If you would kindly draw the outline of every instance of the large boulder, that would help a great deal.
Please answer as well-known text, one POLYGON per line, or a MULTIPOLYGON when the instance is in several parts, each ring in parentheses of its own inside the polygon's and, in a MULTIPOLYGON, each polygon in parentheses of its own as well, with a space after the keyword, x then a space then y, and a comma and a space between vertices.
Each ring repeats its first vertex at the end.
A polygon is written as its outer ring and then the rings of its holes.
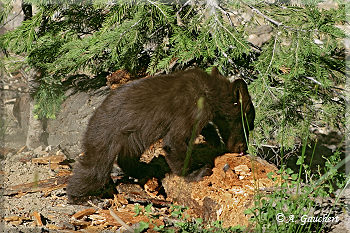
POLYGON ((60 147, 66 155, 72 158, 76 157, 81 151, 81 144, 82 138, 89 120, 94 111, 101 103, 109 92, 107 86, 94 91, 84 92, 78 92, 72 93, 74 90, 70 90, 66 95, 68 96, 61 106, 60 112, 57 114, 56 119, 48 120, 46 131, 48 135, 47 141, 49 145, 60 147))

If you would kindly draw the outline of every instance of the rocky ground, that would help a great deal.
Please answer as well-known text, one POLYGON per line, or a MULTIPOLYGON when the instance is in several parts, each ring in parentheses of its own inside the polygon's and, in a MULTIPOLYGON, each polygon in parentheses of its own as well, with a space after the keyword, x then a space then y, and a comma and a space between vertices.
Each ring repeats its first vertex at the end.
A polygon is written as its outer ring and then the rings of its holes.
POLYGON ((62 227, 74 229, 74 227, 69 225, 70 214, 71 215, 78 210, 74 205, 67 205, 66 195, 63 187, 50 191, 42 191, 28 190, 29 192, 14 191, 13 193, 6 193, 7 189, 16 185, 21 185, 55 177, 59 171, 51 169, 49 165, 40 164, 36 163, 32 163, 32 160, 40 156, 49 155, 51 151, 47 147, 47 151, 39 149, 32 151, 23 151, 18 153, 14 151, 3 151, 2 154, 3 157, 1 161, 2 173, 1 185, 3 188, 4 195, 2 198, 2 223, 5 224, 1 232, 45 232, 44 229, 52 231, 57 227, 62 227), (37 219, 35 216, 39 216, 37 219))
POLYGON ((121 224, 126 223, 131 225, 136 224, 142 220, 146 221, 147 218, 140 216, 135 216, 134 205, 129 205, 125 199, 123 206, 118 206, 118 215, 124 220, 116 220, 108 213, 108 208, 118 203, 112 199, 95 199, 94 202, 77 205, 68 204, 65 188, 67 182, 67 178, 71 173, 71 169, 64 155, 57 149, 37 147, 37 149, 28 151, 24 146, 21 150, 1 149, 1 191, 2 195, 1 206, 1 225, 0 232, 81 232, 116 232, 116 230, 124 231, 121 224))
MULTIPOLYGON (((150 222, 156 226, 164 225, 171 228, 178 219, 173 217, 171 203, 185 204, 191 208, 187 212, 190 216, 224 220, 226 226, 239 224, 248 226, 248 218, 243 211, 252 204, 253 183, 250 157, 233 154, 227 154, 216 159, 212 175, 197 183, 188 184, 178 177, 168 175, 163 181, 163 185, 168 197, 164 197, 158 186, 157 181, 151 180, 142 188, 135 184, 120 183, 117 187, 118 193, 111 199, 97 199, 84 205, 75 205, 67 204, 67 198, 65 190, 67 179, 71 172, 70 165, 63 153, 57 148, 47 147, 48 148, 39 147, 34 150, 28 150, 24 147, 18 150, 1 148, 1 191, 2 195, 1 206, 1 225, 0 232, 123 232, 128 228, 136 229, 140 226, 140 222, 150 222), (148 204, 152 204, 152 208, 146 211, 148 204), (222 168, 228 166, 228 171, 222 168), (141 212, 137 216, 136 212, 141 212)), ((259 159, 255 168, 259 177, 260 187, 268 188, 273 186, 273 182, 266 179, 266 173, 274 171, 275 167, 259 159)), ((350 227, 350 219, 345 209, 338 209, 340 222, 328 229, 338 233, 347 232, 350 227)), ((331 200, 327 203, 321 204, 322 208, 329 209, 335 200, 331 200)), ((341 202, 346 201, 343 196, 341 202)))

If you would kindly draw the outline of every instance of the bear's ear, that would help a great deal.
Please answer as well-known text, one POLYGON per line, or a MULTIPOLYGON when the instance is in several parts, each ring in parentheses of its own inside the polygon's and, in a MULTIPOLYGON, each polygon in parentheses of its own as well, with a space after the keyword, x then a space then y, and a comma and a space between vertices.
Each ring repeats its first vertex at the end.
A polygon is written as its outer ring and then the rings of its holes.
POLYGON ((221 75, 217 67, 215 65, 212 69, 211 74, 213 76, 220 76, 221 75))

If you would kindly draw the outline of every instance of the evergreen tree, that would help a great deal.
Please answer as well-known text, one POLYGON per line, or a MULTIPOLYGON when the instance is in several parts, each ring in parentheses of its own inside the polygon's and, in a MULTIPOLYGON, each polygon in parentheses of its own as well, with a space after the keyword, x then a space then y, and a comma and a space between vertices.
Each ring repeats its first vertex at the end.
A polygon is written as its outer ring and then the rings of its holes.
MULTIPOLYGON (((0 37, 0 48, 11 55, 17 54, 26 57, 24 64, 39 71, 40 75, 37 79, 38 86, 35 91, 36 109, 37 116, 43 118, 51 118, 55 116, 64 97, 64 92, 71 83, 78 83, 87 87, 103 85, 108 74, 120 69, 125 69, 135 76, 151 75, 196 66, 206 69, 217 66, 222 73, 228 76, 239 76, 247 81, 257 110, 256 127, 253 139, 255 144, 269 144, 273 141, 289 148, 293 147, 303 131, 303 125, 318 127, 329 126, 343 131, 345 126, 345 51, 342 40, 347 36, 340 27, 346 23, 344 4, 339 4, 337 9, 319 9, 316 2, 301 6, 260 3, 253 5, 246 2, 217 0, 179 1, 171 2, 155 0, 136 1, 130 0, 53 1, 49 5, 46 1, 36 0, 25 0, 26 4, 31 4, 38 10, 18 28, 0 37), (251 44, 248 38, 251 31, 259 25, 268 25, 272 31, 268 34, 271 38, 261 45, 251 44), (245 15, 250 16, 249 20, 245 20, 245 15)), ((3 22, 5 10, 1 10, 0 18, 3 22)))

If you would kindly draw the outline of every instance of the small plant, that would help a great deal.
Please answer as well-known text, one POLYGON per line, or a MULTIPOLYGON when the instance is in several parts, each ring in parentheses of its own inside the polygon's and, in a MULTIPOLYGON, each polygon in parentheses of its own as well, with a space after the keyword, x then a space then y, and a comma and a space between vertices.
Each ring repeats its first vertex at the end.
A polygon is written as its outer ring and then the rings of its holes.
POLYGON ((171 213, 171 216, 175 218, 182 219, 188 219, 189 217, 189 216, 185 214, 185 211, 189 208, 177 205, 172 205, 170 209, 171 213))
POLYGON ((218 232, 222 233, 226 233, 243 232, 244 228, 240 226, 239 226, 224 228, 221 221, 214 221, 208 224, 204 224, 202 219, 198 218, 199 219, 194 219, 193 221, 179 222, 175 225, 179 228, 179 232, 192 232, 211 233, 218 232))
POLYGON ((142 213, 142 209, 138 203, 137 202, 134 206, 134 208, 135 216, 134 214, 135 217, 140 215, 142 213))
POLYGON ((214 221, 210 223, 206 223, 200 218, 192 218, 186 214, 187 207, 176 205, 171 205, 170 210, 170 215, 173 219, 173 223, 161 225, 157 225, 155 220, 160 217, 157 215, 152 215, 152 204, 147 205, 143 210, 139 204, 135 204, 134 210, 137 216, 141 214, 144 214, 149 217, 149 222, 140 221, 138 226, 135 230, 135 232, 144 232, 148 229, 152 229, 153 231, 166 233, 185 232, 193 233, 197 232, 206 233, 221 232, 219 233, 232 232, 243 232, 244 228, 240 226, 224 228, 221 221, 214 221))
POLYGON ((143 231, 148 229, 149 227, 149 223, 142 221, 140 221, 139 224, 139 226, 133 230, 135 231, 133 232, 138 233, 143 232, 143 231))
POLYGON ((339 172, 337 165, 341 163, 342 163, 341 155, 340 151, 336 151, 333 155, 327 158, 323 156, 323 157, 326 161, 324 169, 324 174, 327 174, 327 178, 324 184, 323 183, 323 187, 328 189, 328 193, 333 193, 336 189, 345 187, 346 184, 349 177, 346 176, 345 172, 339 172))
MULTIPOLYGON (((289 168, 282 167, 278 172, 279 177, 268 174, 269 178, 275 181, 280 181, 280 183, 276 188, 272 194, 265 195, 259 192, 256 194, 255 207, 246 211, 246 213, 253 215, 251 220, 256 227, 257 232, 322 232, 328 222, 336 222, 340 220, 331 212, 318 216, 314 214, 315 208, 319 204, 315 201, 321 198, 328 197, 333 192, 335 188, 344 189, 349 181, 346 177, 344 173, 338 172, 339 162, 339 154, 337 152, 326 161, 329 163, 325 166, 326 174, 321 177, 310 179, 309 182, 301 186, 304 181, 301 178, 301 173, 296 174, 289 168)), ((299 164, 302 168, 309 169, 309 166, 300 159, 299 164)), ((311 170, 305 170, 306 175, 310 173, 311 170)), ((339 201, 337 199, 334 205, 339 201)), ((341 161, 343 164, 345 161, 341 161)))

